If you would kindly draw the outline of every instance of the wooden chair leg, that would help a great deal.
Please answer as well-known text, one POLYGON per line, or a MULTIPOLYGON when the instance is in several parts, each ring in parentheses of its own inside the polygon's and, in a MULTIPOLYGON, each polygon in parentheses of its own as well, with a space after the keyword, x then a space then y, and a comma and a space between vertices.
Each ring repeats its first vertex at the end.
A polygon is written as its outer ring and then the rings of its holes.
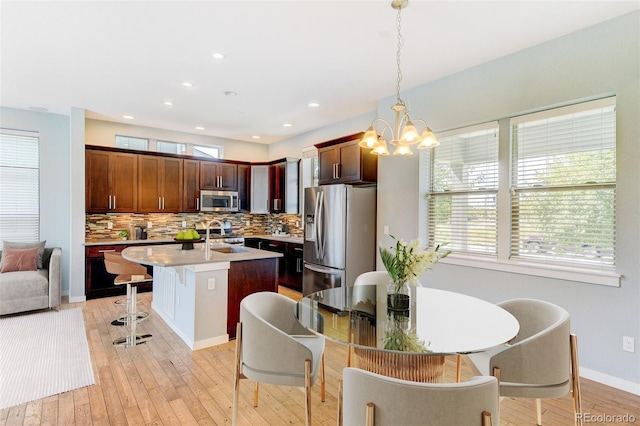
POLYGON ((306 419, 306 426, 311 426, 311 360, 307 359, 305 362, 305 397, 306 419))
POLYGON ((500 388, 500 368, 498 367, 494 367, 492 373, 492 375, 496 378, 497 382, 498 396, 498 410, 500 410, 500 395, 501 397, 500 388))
POLYGON ((536 398, 535 400, 536 412, 536 424, 537 426, 541 426, 542 424, 542 415, 541 400, 540 398, 536 398))
POLYGON ((459 383, 461 379, 461 367, 462 359, 461 355, 456 355, 456 382, 459 383))
POLYGON ((570 338, 571 367, 572 383, 572 393, 574 410, 575 422, 574 422, 576 426, 583 426, 583 421, 581 413, 581 396, 579 372, 578 348, 577 339, 577 335, 571 333, 570 338))
POLYGON ((259 382, 254 382, 254 386, 253 403, 254 407, 257 407, 258 405, 259 393, 259 382))
POLYGON ((241 360, 242 338, 242 325, 239 321, 237 325, 236 338, 236 347, 235 366, 234 389, 233 403, 232 414, 232 424, 233 426, 237 425, 237 414, 239 399, 240 380, 241 368, 241 360))
POLYGON ((321 402, 325 402, 326 387, 325 386, 325 355, 323 351, 321 359, 321 372, 320 370, 321 378, 321 402))
POLYGON ((482 426, 491 426, 493 425, 492 421, 492 417, 491 413, 487 411, 483 411, 482 414, 482 426))
POLYGON ((342 426, 343 422, 343 381, 339 379, 338 384, 338 407, 337 424, 338 426, 342 426))
POLYGON ((366 406, 365 422, 365 426, 374 426, 375 420, 375 405, 373 402, 369 402, 366 406))

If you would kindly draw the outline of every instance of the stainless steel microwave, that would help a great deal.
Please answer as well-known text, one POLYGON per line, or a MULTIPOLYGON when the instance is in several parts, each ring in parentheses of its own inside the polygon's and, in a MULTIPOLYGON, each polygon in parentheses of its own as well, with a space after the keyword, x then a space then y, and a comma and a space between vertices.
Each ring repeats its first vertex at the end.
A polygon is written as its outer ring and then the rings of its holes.
POLYGON ((200 211, 205 212, 234 212, 238 211, 238 192, 232 191, 220 191, 200 190, 200 211))

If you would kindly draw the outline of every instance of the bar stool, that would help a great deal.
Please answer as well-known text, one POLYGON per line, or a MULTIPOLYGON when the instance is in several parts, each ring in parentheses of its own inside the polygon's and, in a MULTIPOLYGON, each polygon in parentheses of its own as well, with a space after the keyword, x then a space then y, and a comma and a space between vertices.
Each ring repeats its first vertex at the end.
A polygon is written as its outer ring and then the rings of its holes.
POLYGON ((114 340, 113 345, 119 346, 129 347, 144 343, 153 336, 150 334, 137 334, 137 324, 148 317, 148 313, 144 312, 137 313, 137 285, 152 281, 152 277, 146 273, 146 268, 134 262, 129 261, 123 258, 120 253, 105 253, 105 268, 108 273, 117 275, 114 281, 114 285, 127 285, 127 309, 125 315, 112 322, 113 323, 129 326, 129 334, 125 337, 114 340))

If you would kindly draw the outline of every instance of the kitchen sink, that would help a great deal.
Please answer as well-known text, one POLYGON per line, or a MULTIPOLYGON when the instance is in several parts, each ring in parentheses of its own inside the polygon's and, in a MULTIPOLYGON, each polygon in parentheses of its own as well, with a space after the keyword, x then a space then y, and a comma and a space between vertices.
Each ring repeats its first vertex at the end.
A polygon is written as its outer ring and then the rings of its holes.
POLYGON ((212 249, 211 250, 216 252, 223 253, 243 253, 249 251, 240 247, 230 246, 224 246, 222 247, 212 247, 212 249))

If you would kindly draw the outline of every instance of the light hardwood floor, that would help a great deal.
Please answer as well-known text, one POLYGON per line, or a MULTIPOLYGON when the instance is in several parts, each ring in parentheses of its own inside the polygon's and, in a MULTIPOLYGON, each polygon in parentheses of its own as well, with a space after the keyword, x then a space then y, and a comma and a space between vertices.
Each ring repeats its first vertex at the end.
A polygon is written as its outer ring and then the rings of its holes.
MULTIPOLYGON (((132 348, 112 347, 112 340, 125 334, 124 328, 109 325, 122 311, 122 306, 113 303, 116 298, 104 298, 76 304, 65 304, 63 308, 82 307, 96 381, 95 385, 64 393, 0 411, 0 425, 203 425, 230 424, 233 393, 233 368, 235 352, 235 342, 193 352, 154 314, 139 326, 139 331, 153 333, 153 338, 145 344, 132 348)), ((300 388, 261 385, 259 408, 252 407, 252 384, 244 379, 241 385, 241 405, 239 409, 239 423, 243 425, 304 425, 304 391, 300 388)), ((640 425, 640 397, 583 379, 582 386, 584 411, 593 415, 633 415, 640 425)), ((346 360, 346 351, 343 346, 327 341, 326 350, 326 375, 327 391, 326 402, 320 402, 318 383, 314 387, 312 410, 314 424, 336 425, 337 401, 337 384, 346 360)), ((535 425, 535 411, 533 401, 506 398, 501 403, 501 425, 535 425)), ((568 396, 555 400, 544 400, 543 405, 543 423, 548 426, 573 425, 572 399, 568 396)), ((150 311, 151 293, 139 294, 139 309, 150 311)), ((454 359, 447 361, 446 379, 451 380, 454 373, 454 359)), ((463 380, 471 376, 470 370, 463 366, 463 380)), ((295 298, 300 296, 283 288, 281 292, 295 298)))

